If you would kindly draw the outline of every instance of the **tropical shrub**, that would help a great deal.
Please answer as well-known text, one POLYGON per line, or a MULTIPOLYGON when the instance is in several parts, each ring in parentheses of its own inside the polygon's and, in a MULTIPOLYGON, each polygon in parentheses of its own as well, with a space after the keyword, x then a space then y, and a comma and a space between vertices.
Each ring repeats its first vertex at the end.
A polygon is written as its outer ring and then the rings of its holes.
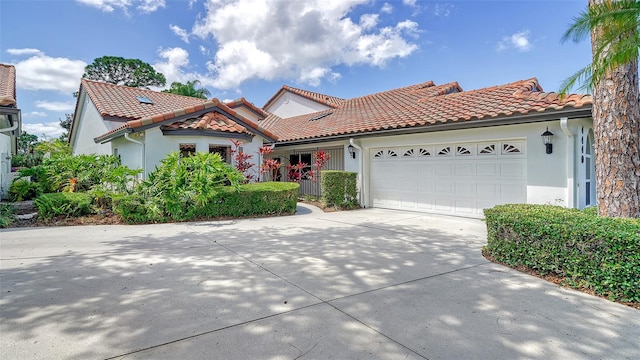
POLYGON ((30 176, 32 181, 38 184, 42 193, 47 193, 63 191, 71 192, 86 191, 95 186, 105 186, 114 191, 124 191, 140 171, 130 169, 120 164, 119 157, 107 155, 74 155, 61 154, 61 155, 45 158, 40 165, 19 171, 20 177, 30 176))
POLYGON ((92 204, 92 195, 85 193, 79 193, 61 192, 59 193, 47 193, 39 195, 34 202, 38 209, 38 216, 46 219, 50 219, 56 216, 75 217, 93 213, 92 204))
POLYGON ((488 232, 488 244, 483 250, 497 261, 516 267, 524 266, 543 274, 554 274, 565 279, 567 285, 577 288, 588 288, 599 294, 616 300, 640 302, 640 219, 610 218, 597 216, 594 210, 582 211, 553 206, 539 205, 501 205, 490 209, 484 209, 488 232))
POLYGON ((16 178, 11 184, 9 188, 9 196, 12 201, 21 201, 34 199, 40 192, 40 188, 37 183, 32 182, 24 178, 16 178))
POLYGON ((352 208, 358 206, 357 189, 357 173, 351 172, 332 170, 326 170, 321 172, 321 191, 322 195, 321 199, 325 206, 334 206, 340 208, 352 208))
POLYGON ((12 224, 14 220, 15 208, 13 205, 9 204, 0 204, 0 228, 4 228, 8 227, 12 224))

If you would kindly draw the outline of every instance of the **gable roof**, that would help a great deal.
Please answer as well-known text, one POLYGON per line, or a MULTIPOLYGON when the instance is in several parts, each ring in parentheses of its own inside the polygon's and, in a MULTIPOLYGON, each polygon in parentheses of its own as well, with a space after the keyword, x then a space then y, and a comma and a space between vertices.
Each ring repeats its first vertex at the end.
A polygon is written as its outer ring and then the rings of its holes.
POLYGON ((442 124, 464 125, 471 121, 504 119, 515 122, 515 117, 537 115, 577 109, 582 109, 590 114, 591 96, 574 94, 563 97, 556 93, 543 91, 536 78, 532 78, 503 85, 464 92, 456 82, 437 86, 430 82, 410 86, 355 98, 347 100, 339 107, 314 113, 284 119, 272 114, 260 123, 267 129, 278 135, 279 142, 292 142, 320 138, 344 136, 390 130, 408 130, 442 124))
POLYGON ((16 74, 15 67, 11 65, 0 64, 0 106, 7 107, 16 107, 16 74))
MULTIPOLYGON (((218 124, 215 131, 233 132, 238 129, 228 124, 235 123, 245 129, 248 133, 257 134, 264 137, 265 139, 274 141, 278 139, 274 134, 241 115, 215 98, 199 104, 152 115, 147 117, 127 121, 123 125, 112 130, 93 139, 97 143, 104 143, 127 133, 131 133, 140 131, 157 126, 168 125, 179 122, 183 122, 190 119, 199 118, 198 121, 202 120, 206 120, 220 119, 218 115, 211 115, 210 113, 218 113, 227 118, 224 122, 228 125, 226 126, 218 124)), ((177 127, 190 127, 194 122, 188 122, 182 125, 177 125, 177 127)), ((207 127, 196 127, 192 129, 207 129, 207 127)), ((214 127, 217 126, 212 123, 210 125, 214 127)))
POLYGON ((223 132, 243 134, 244 133, 249 134, 246 128, 218 112, 208 112, 196 118, 190 118, 183 121, 179 121, 166 125, 160 126, 161 130, 206 130, 212 132, 223 132))
POLYGON ((337 108, 344 103, 345 99, 340 98, 306 90, 283 85, 281 89, 272 96, 265 104, 262 108, 266 109, 281 96, 286 92, 290 92, 306 98, 316 102, 333 108, 337 108))
POLYGON ((257 107, 253 104, 248 101, 243 97, 240 98, 232 101, 229 101, 225 102, 225 106, 226 105, 232 109, 235 109, 242 106, 246 107, 250 110, 254 112, 261 119, 265 118, 267 116, 267 112, 257 107))
POLYGON ((123 86, 90 80, 82 79, 80 90, 84 89, 103 118, 107 120, 125 121, 139 119, 169 112, 178 109, 203 104, 209 100, 155 91, 137 88, 123 86), (152 104, 141 103, 136 97, 146 97, 154 103, 152 104))

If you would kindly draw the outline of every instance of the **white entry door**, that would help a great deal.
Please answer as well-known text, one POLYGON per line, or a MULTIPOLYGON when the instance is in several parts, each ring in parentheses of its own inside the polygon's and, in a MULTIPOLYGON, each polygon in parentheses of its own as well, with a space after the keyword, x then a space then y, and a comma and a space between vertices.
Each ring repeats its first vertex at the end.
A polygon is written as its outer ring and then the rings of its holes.
POLYGON ((499 204, 526 202, 526 161, 524 140, 493 141, 491 142, 439 144, 404 147, 372 148, 370 163, 370 185, 373 207, 397 209, 472 217, 483 217, 483 209, 499 204))

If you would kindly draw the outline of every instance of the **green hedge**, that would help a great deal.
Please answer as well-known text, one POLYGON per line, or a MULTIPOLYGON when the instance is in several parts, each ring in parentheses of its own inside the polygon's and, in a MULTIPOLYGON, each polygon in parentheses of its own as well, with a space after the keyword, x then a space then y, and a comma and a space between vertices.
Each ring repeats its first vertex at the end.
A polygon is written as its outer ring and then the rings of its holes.
POLYGON ((499 262, 514 266, 525 266, 544 274, 552 273, 565 278, 568 285, 577 288, 587 288, 613 300, 640 302, 640 219, 605 218, 597 216, 593 210, 582 211, 547 205, 501 205, 484 211, 488 230, 488 244, 484 250, 499 262))
POLYGON ((183 212, 170 211, 164 209, 151 199, 145 198, 138 194, 117 196, 113 198, 113 211, 121 216, 125 222, 132 224, 139 223, 198 220, 222 217, 236 217, 254 215, 273 215, 292 214, 296 211, 299 183, 270 182, 240 185, 237 191, 234 187, 225 186, 217 188, 203 205, 196 205, 194 199, 181 199, 183 212))
POLYGON ((79 193, 62 192, 58 193, 47 193, 39 195, 34 202, 38 209, 38 216, 46 219, 50 219, 56 216, 72 217, 85 215, 93 213, 92 204, 92 196, 86 193, 79 193))
POLYGON ((321 179, 322 201, 326 206, 333 206, 341 208, 349 208, 358 206, 357 191, 357 173, 353 172, 330 170, 321 171, 321 179))

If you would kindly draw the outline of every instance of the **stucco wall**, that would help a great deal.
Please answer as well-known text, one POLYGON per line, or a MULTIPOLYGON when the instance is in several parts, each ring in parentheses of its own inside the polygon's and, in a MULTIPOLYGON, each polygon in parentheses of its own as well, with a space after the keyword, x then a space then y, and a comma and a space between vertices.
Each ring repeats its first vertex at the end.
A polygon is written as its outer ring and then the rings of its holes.
POLYGON ((569 138, 563 130, 559 120, 526 124, 498 126, 474 129, 456 130, 404 135, 381 136, 355 139, 356 144, 362 147, 362 153, 356 149, 356 159, 351 158, 347 150, 348 140, 327 143, 282 147, 276 147, 276 154, 284 154, 293 150, 340 145, 344 146, 344 168, 348 171, 358 171, 360 160, 363 156, 363 171, 362 176, 365 195, 365 205, 370 207, 368 180, 370 171, 369 167, 372 148, 463 142, 477 142, 501 140, 524 140, 526 153, 527 203, 540 204, 551 204, 570 207, 578 207, 577 183, 580 179, 580 164, 581 147, 579 135, 581 131, 588 132, 592 127, 592 119, 572 119, 568 121, 568 129, 573 136, 569 138), (547 127, 554 134, 553 143, 553 154, 547 154, 541 136, 547 127))
POLYGON ((330 107, 289 92, 286 92, 280 97, 268 108, 266 110, 282 118, 286 118, 304 114, 308 114, 328 109, 330 109, 330 107))
MULTIPOLYGON (((113 154, 116 154, 120 157, 122 165, 124 165, 132 169, 142 169, 142 146, 127 140, 123 136, 113 140, 111 144, 113 150, 113 154)), ((132 134, 132 138, 139 141, 142 139, 132 134)))
POLYGON ((111 130, 109 123, 105 122, 102 118, 94 104, 85 96, 79 119, 74 137, 73 150, 73 155, 82 154, 104 154, 108 155, 112 154, 111 143, 101 144, 95 144, 94 138, 111 130))
POLYGON ((11 171, 11 136, 0 134, 0 156, 3 156, 0 160, 0 198, 4 198, 8 196, 8 189, 11 180, 9 175, 11 171))
MULTIPOLYGON (((144 139, 145 145, 145 177, 150 172, 154 170, 156 166, 160 164, 160 161, 172 152, 179 151, 180 144, 196 144, 196 151, 201 152, 209 152, 209 145, 228 146, 233 145, 228 138, 224 138, 203 136, 164 136, 159 128, 153 128, 145 131, 144 139)), ((258 149, 263 145, 262 137, 256 136, 249 142, 245 142, 242 146, 244 152, 250 154, 254 155, 252 159, 256 165, 259 163, 258 149)), ((259 174, 259 165, 255 166, 255 175, 259 174)))

